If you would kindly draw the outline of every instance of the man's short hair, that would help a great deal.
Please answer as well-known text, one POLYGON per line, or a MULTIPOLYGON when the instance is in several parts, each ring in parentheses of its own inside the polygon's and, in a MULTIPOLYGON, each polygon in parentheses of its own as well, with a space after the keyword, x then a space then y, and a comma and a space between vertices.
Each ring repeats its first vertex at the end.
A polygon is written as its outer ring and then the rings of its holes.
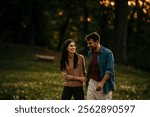
POLYGON ((93 32, 91 33, 87 35, 86 34, 85 40, 87 40, 87 41, 91 39, 95 42, 98 40, 99 42, 100 40, 100 36, 97 32, 93 32))

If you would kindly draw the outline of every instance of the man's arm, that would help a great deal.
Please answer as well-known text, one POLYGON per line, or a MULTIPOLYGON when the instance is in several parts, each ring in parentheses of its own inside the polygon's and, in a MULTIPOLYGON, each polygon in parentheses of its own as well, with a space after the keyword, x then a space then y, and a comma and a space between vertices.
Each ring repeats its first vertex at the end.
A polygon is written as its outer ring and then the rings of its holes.
POLYGON ((96 87, 97 92, 98 91, 102 90, 103 87, 106 81, 110 78, 110 74, 109 73, 105 73, 104 78, 103 77, 102 81, 98 82, 97 86, 96 87))

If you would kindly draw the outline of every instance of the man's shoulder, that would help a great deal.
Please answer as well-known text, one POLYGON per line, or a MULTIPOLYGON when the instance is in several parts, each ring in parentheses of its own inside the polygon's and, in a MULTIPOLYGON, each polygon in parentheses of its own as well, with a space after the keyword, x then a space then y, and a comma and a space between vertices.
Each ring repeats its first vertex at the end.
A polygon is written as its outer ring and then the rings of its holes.
POLYGON ((101 52, 104 53, 112 53, 112 52, 109 48, 102 46, 101 48, 101 52))

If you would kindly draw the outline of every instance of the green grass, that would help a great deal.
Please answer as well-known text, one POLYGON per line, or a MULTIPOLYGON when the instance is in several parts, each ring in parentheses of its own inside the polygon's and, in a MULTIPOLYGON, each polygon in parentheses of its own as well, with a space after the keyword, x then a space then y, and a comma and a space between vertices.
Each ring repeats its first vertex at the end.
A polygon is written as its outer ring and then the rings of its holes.
POLYGON ((129 66, 125 66, 117 65, 116 67, 115 74, 116 72, 117 89, 114 94, 114 98, 117 99, 133 99, 131 100, 135 99, 142 100, 146 99, 144 100, 150 99, 150 89, 149 91, 150 86, 149 81, 150 77, 150 73, 146 72, 133 68, 129 66))
MULTIPOLYGON (((44 49, 37 47, 32 47, 21 45, 12 45, 9 44, 5 45, 0 45, 0 99, 3 100, 58 100, 60 99, 63 87, 63 79, 60 72, 59 67, 59 58, 60 56, 58 52, 53 52, 49 50, 44 49), (40 53, 42 52, 56 56, 56 58, 54 62, 49 62, 35 61, 34 58, 35 54, 40 53)), ((116 85, 116 91, 113 92, 113 99, 122 100, 129 100, 137 99, 139 100, 150 99, 150 89, 149 91, 150 85, 149 79, 150 77, 150 73, 133 68, 134 67, 120 65, 116 65, 115 69, 116 85)))
POLYGON ((22 99, 26 100, 33 99, 40 99, 38 100, 45 99, 60 99, 61 91, 62 93, 63 84, 63 80, 59 70, 59 66, 58 62, 59 60, 59 56, 57 56, 55 62, 46 62, 36 61, 34 60, 35 54, 43 52, 49 54, 50 52, 46 50, 35 47, 29 47, 17 45, 6 45, 2 47, 1 45, 0 54, 0 82, 0 99, 22 99))

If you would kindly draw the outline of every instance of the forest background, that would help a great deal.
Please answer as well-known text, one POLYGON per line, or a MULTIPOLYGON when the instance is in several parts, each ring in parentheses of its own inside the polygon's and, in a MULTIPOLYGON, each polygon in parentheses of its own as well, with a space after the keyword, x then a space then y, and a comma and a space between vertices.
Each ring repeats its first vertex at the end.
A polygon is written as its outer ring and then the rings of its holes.
MULTIPOLYGON (((21 81, 21 77, 28 76, 23 70, 27 69, 27 65, 34 68, 37 63, 32 65, 34 66, 29 65, 26 60, 31 59, 31 55, 40 52, 41 48, 49 54, 54 55, 52 53, 59 53, 61 52, 62 45, 65 40, 69 38, 74 39, 77 43, 78 48, 78 52, 84 54, 86 58, 88 50, 85 43, 84 38, 88 33, 95 31, 99 33, 101 37, 101 42, 103 46, 110 48, 113 52, 115 57, 115 61, 118 69, 115 71, 118 73, 119 69, 126 68, 128 69, 128 66, 132 66, 133 69, 136 69, 134 73, 134 78, 138 77, 143 78, 144 84, 139 84, 145 86, 146 88, 150 85, 145 83, 148 82, 150 66, 150 53, 149 55, 150 45, 150 0, 82 0, 63 0, 65 1, 57 0, 4 0, 0 5, 0 64, 1 68, 0 69, 2 72, 0 73, 1 89, 0 93, 1 95, 1 99, 30 99, 26 97, 16 98, 17 93, 18 89, 22 92, 22 89, 13 87, 7 86, 9 82, 16 82, 16 78, 17 76, 17 81, 21 81), (24 75, 11 75, 12 70, 14 70, 15 74, 19 74, 20 69, 24 75), (144 71, 144 76, 139 75, 138 69, 144 71), (15 96, 11 93, 10 94, 11 88, 15 96), (22 59, 22 65, 18 64, 22 59), (35 49, 35 47, 39 47, 40 49, 35 49), (24 55, 21 54, 25 51, 24 55), (7 72, 11 69, 10 73, 7 72), (51 54, 49 51, 53 51, 51 54), (13 77, 14 80, 10 79, 13 77), (5 91, 2 89, 7 89, 5 91), (29 49, 33 49, 32 51, 29 49)), ((124 87, 133 90, 133 94, 136 92, 134 88, 124 87)), ((39 72, 44 68, 39 65, 39 72)), ((58 72, 58 66, 56 66, 54 70, 58 72)), ((51 72, 48 66, 51 76, 53 73, 53 69, 51 72)), ((45 63, 38 63, 45 66, 45 63)), ((63 82, 58 80, 60 85, 63 82)), ((150 94, 147 89, 144 91, 150 94)), ((128 71, 127 75, 131 74, 128 71)), ((118 76, 118 78, 123 76, 116 75, 118 76)), ((138 98, 130 98, 133 99, 140 99, 138 98)), ((57 65, 59 60, 55 59, 57 60, 57 65)), ((54 62, 49 64, 55 64, 54 62)), ((117 98, 122 99, 116 96, 117 98)), ((59 54, 57 57, 59 58, 59 54)), ((58 76, 59 78, 62 76, 58 76)))

